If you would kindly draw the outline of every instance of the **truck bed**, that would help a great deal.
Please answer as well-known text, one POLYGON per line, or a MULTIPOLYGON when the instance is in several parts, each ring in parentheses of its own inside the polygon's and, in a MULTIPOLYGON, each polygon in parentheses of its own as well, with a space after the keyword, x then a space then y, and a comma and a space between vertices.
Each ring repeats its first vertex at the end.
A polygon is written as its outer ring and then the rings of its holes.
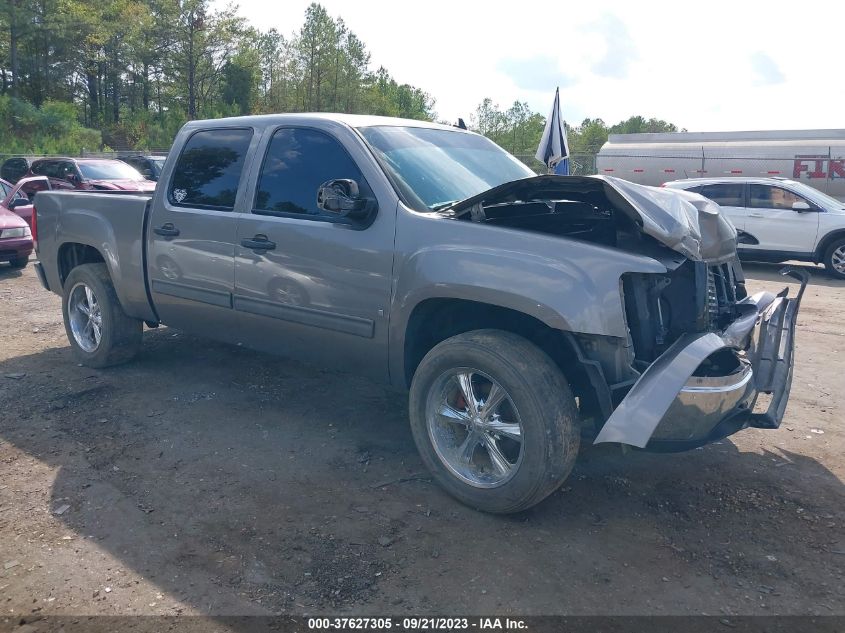
POLYGON ((144 242, 149 205, 152 195, 129 192, 46 191, 37 193, 35 201, 39 255, 47 284, 52 291, 60 292, 66 274, 79 259, 89 256, 88 246, 101 254, 110 272, 117 293, 127 315, 148 321, 155 318, 149 299, 146 286, 144 242))

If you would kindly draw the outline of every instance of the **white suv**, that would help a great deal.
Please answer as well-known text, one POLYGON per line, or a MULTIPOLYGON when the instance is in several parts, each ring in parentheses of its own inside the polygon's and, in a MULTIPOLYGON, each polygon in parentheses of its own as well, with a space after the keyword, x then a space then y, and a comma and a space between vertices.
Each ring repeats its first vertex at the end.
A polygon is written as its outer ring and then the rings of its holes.
POLYGON ((799 260, 823 263, 834 276, 845 279, 845 204, 804 184, 784 178, 705 178, 701 179, 686 179, 667 182, 662 186, 695 192, 717 202, 736 227, 739 235, 738 253, 742 258, 761 261, 799 260))

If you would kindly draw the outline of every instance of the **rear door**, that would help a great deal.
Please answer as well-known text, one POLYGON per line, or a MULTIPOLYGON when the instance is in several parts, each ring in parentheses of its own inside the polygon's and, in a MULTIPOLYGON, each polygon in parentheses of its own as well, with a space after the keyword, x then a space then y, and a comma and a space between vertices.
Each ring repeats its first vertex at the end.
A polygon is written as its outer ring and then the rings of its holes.
POLYGON ((66 190, 75 188, 73 184, 67 182, 59 177, 59 167, 62 161, 52 160, 43 160, 33 163, 32 173, 36 175, 45 176, 49 179, 50 189, 66 190))
POLYGON ((696 187, 694 191, 719 204, 722 210, 731 221, 737 229, 744 230, 746 221, 745 196, 745 185, 741 182, 726 182, 724 183, 715 183, 696 187))
POLYGON ((380 188, 378 212, 370 223, 350 222, 321 211, 316 205, 318 186, 332 179, 355 179, 363 196, 376 198, 370 183, 378 182, 378 175, 364 159, 363 148, 351 143, 346 147, 326 132, 306 127, 284 127, 268 131, 270 136, 260 169, 249 215, 244 213, 237 230, 234 304, 249 346, 331 367, 337 367, 380 379, 387 379, 387 321, 391 287, 396 200, 380 188), (362 160, 353 159, 353 153, 360 154, 362 160))
POLYGON ((783 187, 764 184, 748 184, 748 203, 746 221, 744 230, 760 243, 755 245, 743 245, 743 249, 807 254, 812 253, 815 247, 819 223, 818 207, 809 200, 783 187), (792 210, 795 202, 805 202, 811 211, 802 211, 792 210))
POLYGON ((234 285, 234 246, 237 233, 238 211, 243 205, 242 173, 254 135, 252 128, 234 127, 195 131, 186 141, 163 195, 157 196, 149 222, 147 267, 153 301, 162 323, 223 340, 235 340, 237 332, 232 304, 234 285))

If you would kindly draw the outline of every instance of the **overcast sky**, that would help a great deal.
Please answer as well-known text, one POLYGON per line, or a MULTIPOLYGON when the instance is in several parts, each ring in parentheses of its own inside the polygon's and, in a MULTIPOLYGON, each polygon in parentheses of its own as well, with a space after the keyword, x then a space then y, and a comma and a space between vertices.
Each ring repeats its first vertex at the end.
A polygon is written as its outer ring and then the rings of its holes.
MULTIPOLYGON (((516 100, 528 102, 531 108, 547 116, 556 86, 560 86, 562 117, 575 126, 585 117, 599 117, 611 124, 636 114, 665 119, 691 131, 830 128, 845 128, 845 48, 845 3, 708 1, 694 4, 685 2, 492 2, 429 0, 423 4, 369 0, 325 0, 321 3, 334 18, 340 17, 368 45, 374 69, 383 64, 397 81, 423 88, 435 98, 438 118, 453 121, 459 116, 468 118, 485 96, 505 108, 516 100)), ((308 0, 240 0, 241 13, 262 30, 274 27, 286 36, 301 27, 308 0)))

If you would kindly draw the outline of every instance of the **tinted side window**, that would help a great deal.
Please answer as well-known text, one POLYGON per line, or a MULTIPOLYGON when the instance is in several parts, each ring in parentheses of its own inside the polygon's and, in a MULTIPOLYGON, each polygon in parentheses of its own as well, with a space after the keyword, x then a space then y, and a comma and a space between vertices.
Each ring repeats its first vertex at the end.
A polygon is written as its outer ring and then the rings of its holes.
POLYGON ((62 162, 57 164, 56 171, 58 177, 66 181, 69 177, 78 175, 76 167, 73 163, 69 162, 62 162))
POLYGON ((35 163, 32 168, 32 172, 37 175, 42 175, 51 177, 55 177, 55 165, 50 161, 42 161, 44 162, 35 163))
POLYGON ((767 185, 755 185, 753 184, 749 186, 749 207, 754 208, 777 209, 784 209, 791 210, 794 203, 799 202, 807 202, 812 207, 811 203, 799 195, 780 187, 775 187, 767 185))
POLYGON ((333 179, 353 179, 358 183, 361 196, 372 196, 370 189, 357 166, 341 145, 333 138, 316 130, 297 128, 278 129, 271 140, 263 165, 255 201, 255 211, 261 213, 273 213, 318 216, 313 219, 335 219, 318 209, 316 202, 319 185, 333 179))
POLYGON ((168 195, 169 203, 179 206, 220 210, 233 210, 247 151, 253 135, 252 129, 217 129, 197 132, 189 138, 180 155, 171 180, 168 195))
POLYGON ((740 207, 744 206, 743 195, 743 183, 719 183, 704 186, 699 193, 704 196, 723 206, 727 206, 740 207))

